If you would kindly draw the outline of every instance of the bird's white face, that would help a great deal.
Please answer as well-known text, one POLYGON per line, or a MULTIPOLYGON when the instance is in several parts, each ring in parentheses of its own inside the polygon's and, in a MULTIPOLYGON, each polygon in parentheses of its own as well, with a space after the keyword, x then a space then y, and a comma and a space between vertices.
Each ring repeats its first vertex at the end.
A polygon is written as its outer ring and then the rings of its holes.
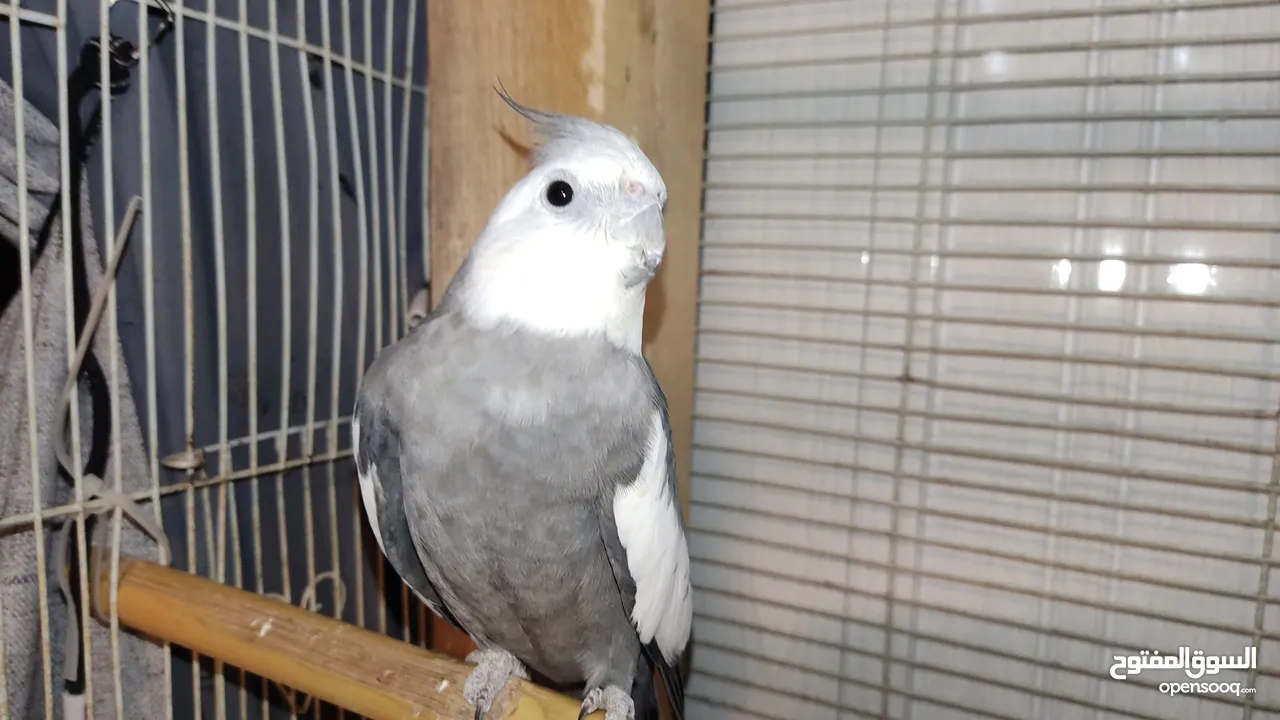
POLYGON ((458 293, 464 312, 480 323, 512 322, 538 332, 563 336, 601 334, 621 346, 639 352, 645 289, 660 266, 665 248, 663 217, 667 193, 662 177, 632 140, 614 128, 568 116, 550 116, 551 140, 540 147, 533 169, 507 193, 471 251, 458 293))

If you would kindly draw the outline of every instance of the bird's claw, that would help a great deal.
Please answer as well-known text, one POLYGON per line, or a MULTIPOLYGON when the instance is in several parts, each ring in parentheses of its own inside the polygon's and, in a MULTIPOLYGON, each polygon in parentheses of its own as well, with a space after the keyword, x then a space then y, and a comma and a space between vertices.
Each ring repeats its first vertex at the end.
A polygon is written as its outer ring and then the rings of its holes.
POLYGON ((583 720, 591 713, 601 709, 605 710, 605 720, 633 720, 635 712, 634 703, 628 692, 616 686, 608 686, 604 688, 594 688, 585 694, 577 720, 583 720))
POLYGON ((476 707, 474 720, 481 720, 490 708, 494 700, 512 675, 528 680, 528 673, 518 659, 505 651, 498 649, 481 649, 472 652, 466 657, 466 661, 477 666, 468 676, 463 689, 464 698, 476 707))

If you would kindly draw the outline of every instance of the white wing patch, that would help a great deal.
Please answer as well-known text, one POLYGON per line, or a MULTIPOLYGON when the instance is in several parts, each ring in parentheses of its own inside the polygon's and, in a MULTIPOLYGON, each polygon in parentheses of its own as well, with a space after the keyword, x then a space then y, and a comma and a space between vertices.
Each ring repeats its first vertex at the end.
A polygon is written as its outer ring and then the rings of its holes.
POLYGON ((652 419, 645 460, 635 482, 616 491, 613 507, 619 538, 627 553, 627 565, 636 585, 636 599, 632 617, 642 644, 654 639, 668 662, 674 662, 688 643, 692 619, 689 560, 687 542, 679 522, 679 511, 668 485, 667 470, 669 446, 660 413, 654 412, 652 419))
POLYGON ((377 512, 377 506, 375 494, 380 491, 376 463, 371 463, 366 472, 361 470, 359 460, 360 444, 359 419, 353 415, 351 422, 353 454, 356 459, 356 466, 362 500, 372 531, 381 551, 385 556, 386 552, 380 530, 377 512))

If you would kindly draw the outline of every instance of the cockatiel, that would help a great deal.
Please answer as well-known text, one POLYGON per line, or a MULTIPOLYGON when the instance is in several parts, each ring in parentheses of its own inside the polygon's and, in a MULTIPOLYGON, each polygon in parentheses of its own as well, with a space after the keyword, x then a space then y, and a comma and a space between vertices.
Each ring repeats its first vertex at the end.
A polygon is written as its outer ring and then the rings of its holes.
POLYGON ((526 108, 499 92, 544 137, 533 153, 532 170, 505 195, 437 306, 417 329, 380 352, 362 380, 352 419, 353 442, 364 508, 380 547, 401 576, 433 610, 468 633, 478 646, 463 694, 481 719, 511 674, 582 695, 581 715, 603 708, 607 720, 658 718, 653 669, 656 665, 678 717, 682 715, 684 690, 678 663, 691 632, 692 604, 687 544, 678 502, 667 400, 640 348, 645 291, 663 259, 666 184, 634 141, 610 125, 526 108))

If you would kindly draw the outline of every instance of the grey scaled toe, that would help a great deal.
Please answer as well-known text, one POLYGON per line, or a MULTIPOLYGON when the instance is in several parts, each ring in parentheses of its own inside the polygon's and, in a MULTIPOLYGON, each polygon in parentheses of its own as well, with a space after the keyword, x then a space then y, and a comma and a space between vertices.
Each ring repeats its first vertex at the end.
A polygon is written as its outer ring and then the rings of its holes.
POLYGON ((512 675, 527 680, 528 673, 519 660, 506 651, 496 648, 487 648, 474 651, 467 656, 466 662, 476 665, 465 681, 463 692, 464 698, 475 706, 475 720, 482 720, 496 698, 512 675))
POLYGON ((603 709, 605 713, 605 720, 633 720, 635 712, 633 701, 628 692, 619 687, 611 685, 604 688, 595 688, 585 694, 579 714, 578 720, 582 720, 592 712, 603 709))

